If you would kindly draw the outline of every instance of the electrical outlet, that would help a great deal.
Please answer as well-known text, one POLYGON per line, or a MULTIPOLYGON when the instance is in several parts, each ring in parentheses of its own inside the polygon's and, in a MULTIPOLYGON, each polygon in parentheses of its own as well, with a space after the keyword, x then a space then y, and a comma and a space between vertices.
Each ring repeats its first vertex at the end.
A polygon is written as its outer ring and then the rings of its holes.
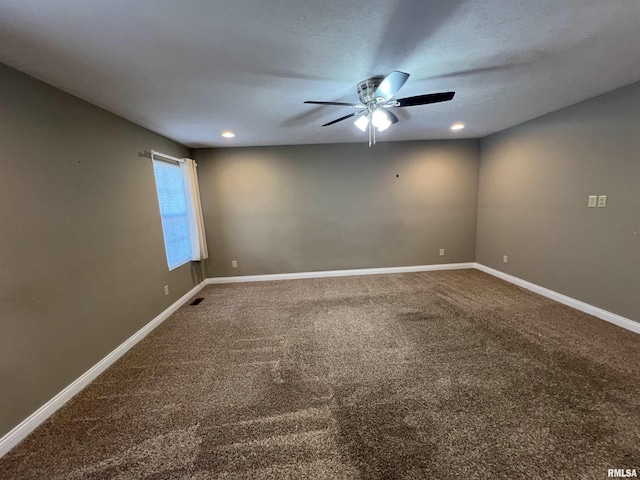
POLYGON ((591 208, 595 207, 597 206, 598 196, 596 195, 589 195, 588 200, 588 207, 591 208))
POLYGON ((232 260, 232 268, 236 268, 238 267, 237 262, 236 260, 232 260))
POLYGON ((606 195, 599 195, 597 199, 597 207, 606 207, 607 197, 606 195))
POLYGON ((439 255, 442 256, 446 255, 445 254, 445 249, 443 248, 442 247, 439 251, 439 255))
POLYGON ((508 257, 507 255, 503 255, 503 263, 508 263, 508 257))
POLYGON ((169 287, 170 286, 166 285, 164 287, 164 295, 167 296, 169 295, 169 287))

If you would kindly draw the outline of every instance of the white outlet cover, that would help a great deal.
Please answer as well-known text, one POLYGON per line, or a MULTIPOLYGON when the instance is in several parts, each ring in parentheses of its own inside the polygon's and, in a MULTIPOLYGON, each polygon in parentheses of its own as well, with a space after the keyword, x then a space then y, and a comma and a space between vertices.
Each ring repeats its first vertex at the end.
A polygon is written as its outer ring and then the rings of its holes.
POLYGON ((597 201, 597 206, 600 207, 606 207, 607 197, 606 195, 599 195, 597 201))
POLYGON ((596 195, 590 195, 588 198, 588 207, 592 208, 597 206, 598 198, 598 196, 596 195))

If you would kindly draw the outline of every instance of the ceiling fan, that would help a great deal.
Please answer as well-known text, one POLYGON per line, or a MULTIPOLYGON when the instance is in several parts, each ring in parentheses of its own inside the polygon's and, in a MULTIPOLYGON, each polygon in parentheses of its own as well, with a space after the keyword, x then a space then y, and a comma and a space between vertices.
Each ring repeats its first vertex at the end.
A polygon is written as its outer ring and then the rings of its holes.
POLYGON ((346 106, 355 107, 357 111, 327 123, 321 126, 329 126, 352 117, 358 117, 354 123, 358 128, 364 132, 368 130, 369 138, 369 147, 376 144, 376 131, 382 131, 400 120, 389 109, 399 107, 414 106, 449 101, 454 97, 455 92, 447 92, 428 94, 396 99, 394 97, 405 83, 410 75, 399 71, 394 71, 385 77, 377 76, 361 81, 357 86, 360 104, 338 102, 305 101, 306 104, 346 106))

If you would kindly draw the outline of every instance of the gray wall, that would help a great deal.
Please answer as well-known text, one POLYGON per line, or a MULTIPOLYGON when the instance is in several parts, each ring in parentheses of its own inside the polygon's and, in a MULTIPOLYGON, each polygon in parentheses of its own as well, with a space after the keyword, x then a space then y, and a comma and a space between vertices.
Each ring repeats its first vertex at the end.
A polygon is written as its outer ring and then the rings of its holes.
POLYGON ((478 262, 634 320, 640 320, 640 116, 640 82, 534 120, 482 140, 476 253, 478 262), (601 194, 609 196, 606 208, 587 208, 587 196, 601 194), (505 253, 508 257, 508 264, 501 263, 505 253))
POLYGON ((2 223, 0 241, 0 437, 19 423, 198 283, 198 274, 189 264, 170 273, 167 268, 151 160, 138 157, 138 152, 152 148, 175 155, 189 155, 186 148, 0 64, 0 219, 2 223), (171 295, 165 298, 163 291, 164 284, 170 285, 171 295))
POLYGON ((208 276, 221 276, 465 262, 474 261, 479 144, 477 140, 431 142, 382 142, 370 149, 365 143, 304 146, 210 149, 195 150, 210 257, 206 264, 208 276), (231 269, 231 260, 238 260, 238 269, 231 269), (439 248, 445 248, 446 256, 438 256, 439 248))

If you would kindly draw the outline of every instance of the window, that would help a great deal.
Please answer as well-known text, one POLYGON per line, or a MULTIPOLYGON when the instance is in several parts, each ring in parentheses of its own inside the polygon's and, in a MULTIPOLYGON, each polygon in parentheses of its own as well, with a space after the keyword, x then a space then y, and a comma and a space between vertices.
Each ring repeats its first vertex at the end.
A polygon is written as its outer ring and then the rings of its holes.
POLYGON ((192 249, 190 233, 189 215, 185 187, 182 170, 178 163, 154 159, 153 164, 156 182, 168 265, 170 271, 192 260, 192 249))
POLYGON ((190 261, 198 261, 208 258, 208 252, 198 183, 197 164, 193 159, 180 159, 151 150, 150 154, 153 165, 160 210, 168 267, 172 270, 190 261))

